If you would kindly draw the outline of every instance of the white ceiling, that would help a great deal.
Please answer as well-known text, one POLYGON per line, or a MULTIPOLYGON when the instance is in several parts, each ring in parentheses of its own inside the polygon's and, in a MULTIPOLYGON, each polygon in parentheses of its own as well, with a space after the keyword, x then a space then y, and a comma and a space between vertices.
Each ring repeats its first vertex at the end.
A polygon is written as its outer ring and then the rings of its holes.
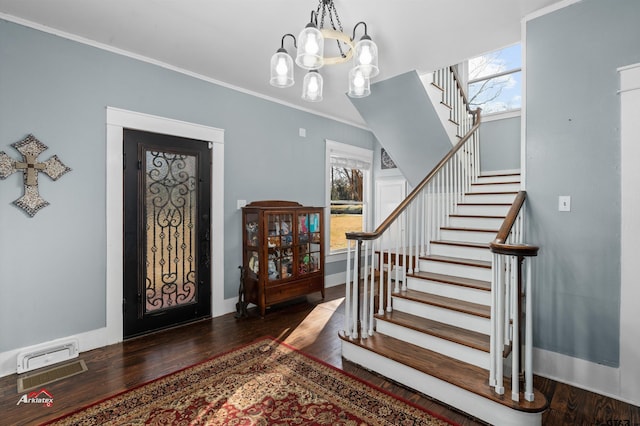
MULTIPOLYGON (((20 21, 24 20, 146 57, 250 92, 321 114, 359 125, 365 124, 346 96, 349 63, 324 67, 321 71, 324 77, 324 100, 319 103, 308 103, 300 99, 303 70, 296 70, 294 87, 278 89, 268 85, 270 56, 280 47, 281 37, 286 33, 297 34, 309 22, 310 11, 316 9, 319 0, 0 0, 0 18, 20 21)), ((366 21, 369 34, 378 45, 380 74, 374 81, 380 81, 411 70, 427 72, 519 41, 522 17, 561 0, 334 0, 345 32, 350 34, 358 21, 366 21)), ((291 55, 296 56, 291 41, 287 39, 285 46, 291 55)), ((363 30, 359 27, 356 39, 361 37, 363 30)))

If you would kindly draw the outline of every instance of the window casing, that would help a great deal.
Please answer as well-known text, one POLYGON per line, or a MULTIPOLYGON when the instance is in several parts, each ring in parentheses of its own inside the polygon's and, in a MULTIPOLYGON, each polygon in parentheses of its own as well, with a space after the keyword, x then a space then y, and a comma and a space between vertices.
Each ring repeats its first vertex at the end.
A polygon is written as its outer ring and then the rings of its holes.
POLYGON ((347 241, 344 232, 350 232, 367 230, 370 222, 371 182, 371 173, 373 158, 372 150, 357 147, 333 141, 326 140, 326 210, 325 227, 327 231, 326 240, 328 244, 328 256, 347 252, 347 241))

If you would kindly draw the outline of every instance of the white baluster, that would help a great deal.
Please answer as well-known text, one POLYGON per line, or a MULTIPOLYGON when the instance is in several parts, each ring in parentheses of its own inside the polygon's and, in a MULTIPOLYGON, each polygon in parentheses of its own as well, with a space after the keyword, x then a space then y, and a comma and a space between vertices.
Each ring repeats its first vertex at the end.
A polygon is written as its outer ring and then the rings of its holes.
MULTIPOLYGON (((515 314, 513 315, 512 324, 513 335, 512 342, 512 400, 519 401, 519 382, 520 350, 520 343, 519 334, 520 320, 517 307, 518 305, 518 299, 520 296, 517 287, 517 281, 512 281, 513 287, 511 291, 512 295, 512 304, 515 314)), ((516 256, 511 256, 511 259, 517 261, 516 256)), ((514 266, 518 265, 511 265, 514 266)))
POLYGON ((369 267, 368 269, 369 255, 368 251, 369 245, 369 241, 365 241, 362 245, 364 250, 364 257, 363 280, 362 307, 361 317, 361 338, 366 339, 368 336, 368 322, 369 316, 368 312, 369 308, 368 301, 369 303, 369 290, 368 285, 369 281, 368 277, 369 267))
POLYGON ((530 257, 526 262, 526 270, 525 293, 526 300, 525 305, 525 396, 526 401, 534 401, 533 382, 533 333, 532 310, 532 269, 531 264, 532 260, 530 257))
MULTIPOLYGON (((389 247, 387 250, 387 255, 388 253, 387 259, 388 263, 387 272, 387 312, 392 312, 391 299, 392 290, 391 281, 391 276, 392 270, 391 268, 392 262, 391 243, 389 243, 389 247)), ((390 228, 389 229, 389 235, 391 235, 390 228)))
POLYGON ((347 256, 346 277, 345 300, 345 317, 344 332, 347 337, 352 337, 351 328, 351 319, 350 317, 351 313, 350 309, 351 291, 351 259, 351 240, 347 240, 347 256))
POLYGON ((352 301, 352 323, 353 329, 352 338, 356 338, 360 336, 360 331, 358 327, 358 313, 359 291, 359 260, 360 254, 359 245, 360 243, 357 239, 355 242, 355 254, 353 264, 354 264, 353 271, 353 283, 352 290, 353 288, 352 301))
POLYGON ((504 309, 504 278, 503 261, 502 256, 498 256, 497 269, 498 269, 497 282, 497 293, 496 310, 497 316, 496 320, 497 324, 496 336, 495 340, 496 344, 496 374, 495 379, 496 381, 495 392, 501 395, 504 394, 504 387, 503 380, 504 380, 502 359, 504 336, 503 320, 505 312, 504 309))
POLYGON ((496 376, 497 368, 497 364, 501 359, 502 354, 498 354, 497 347, 497 331, 498 315, 497 311, 498 305, 497 301, 498 289, 498 266, 499 260, 497 254, 492 254, 492 277, 491 286, 490 327, 490 376, 489 380, 490 386, 495 388, 497 385, 496 376))
POLYGON ((375 241, 371 241, 371 268, 370 272, 371 280, 371 288, 369 294, 370 299, 369 322, 369 328, 368 332, 369 336, 373 336, 374 322, 374 314, 375 308, 374 304, 375 284, 375 241))
POLYGON ((385 287, 384 282, 384 248, 382 243, 384 235, 386 237, 388 231, 386 231, 381 238, 380 243, 379 252, 380 250, 379 259, 379 305, 378 314, 383 316, 384 310, 384 291, 385 287))
POLYGON ((401 223, 401 215, 396 221, 398 231, 396 240, 395 251, 395 261, 394 265, 395 271, 395 277, 394 292, 398 293, 400 291, 399 282, 399 255, 400 249, 399 244, 401 243, 402 237, 404 230, 401 223))
MULTIPOLYGON (((408 233, 407 228, 409 223, 408 216, 408 211, 406 210, 402 213, 401 218, 402 224, 403 224, 401 237, 402 257, 402 268, 400 272, 400 278, 402 282, 402 290, 406 291, 407 287, 406 286, 407 255, 406 250, 408 233)), ((399 262, 396 266, 398 271, 400 265, 399 262)))

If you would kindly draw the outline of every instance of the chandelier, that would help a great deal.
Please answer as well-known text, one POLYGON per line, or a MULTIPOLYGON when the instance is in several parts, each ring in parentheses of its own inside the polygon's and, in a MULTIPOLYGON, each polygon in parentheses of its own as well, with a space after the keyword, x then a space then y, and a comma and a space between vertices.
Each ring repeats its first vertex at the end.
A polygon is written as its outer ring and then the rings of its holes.
POLYGON ((319 71, 324 65, 332 65, 346 62, 353 58, 353 66, 348 73, 349 83, 348 96, 355 98, 365 97, 370 94, 370 79, 378 75, 378 48, 368 35, 366 22, 361 21, 354 26, 352 38, 345 34, 333 0, 319 0, 317 9, 311 12, 310 21, 300 33, 297 40, 293 34, 288 33, 282 37, 281 46, 272 57, 270 66, 271 72, 270 85, 281 88, 291 87, 294 83, 293 59, 284 47, 285 38, 289 37, 293 38, 293 44, 297 51, 295 62, 299 67, 308 71, 303 80, 302 97, 305 101, 316 102, 322 101, 323 78, 319 71), (337 44, 338 55, 328 57, 324 56, 324 47, 325 40, 334 40, 337 44), (358 42, 354 44, 356 29, 360 26, 364 26, 364 34, 358 42), (327 20, 328 26, 324 27, 327 20))

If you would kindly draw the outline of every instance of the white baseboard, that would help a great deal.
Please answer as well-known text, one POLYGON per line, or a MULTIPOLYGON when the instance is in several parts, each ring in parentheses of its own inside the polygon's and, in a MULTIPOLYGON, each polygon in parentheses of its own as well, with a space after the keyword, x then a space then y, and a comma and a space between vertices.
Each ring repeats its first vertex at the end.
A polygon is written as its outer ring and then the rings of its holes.
POLYGON ((38 344, 11 350, 0 353, 0 377, 2 377, 13 374, 17 372, 17 355, 22 352, 29 351, 30 348, 40 346, 44 344, 52 345, 73 339, 77 339, 79 344, 79 353, 102 347, 107 345, 107 330, 105 326, 104 328, 89 331, 78 334, 52 340, 48 342, 42 342, 38 344))
MULTIPOLYGON (((79 351, 80 353, 106 346, 109 344, 107 336, 107 327, 102 328, 89 331, 56 339, 46 342, 40 342, 34 345, 18 348, 0 353, 0 377, 2 377, 13 374, 17 372, 17 355, 22 352, 29 351, 30 348, 45 345, 52 345, 72 339, 77 339, 79 343, 79 351)), ((236 311, 237 298, 224 299, 224 312, 218 316, 236 311)))
POLYGON ((548 378, 573 386, 593 392, 638 406, 638 401, 632 401, 621 396, 620 379, 620 369, 612 367, 605 366, 581 359, 537 348, 534 348, 533 358, 534 362, 534 373, 540 376, 548 378))
POLYGON ((342 273, 338 273, 330 275, 325 275, 324 281, 325 283, 325 288, 333 287, 338 285, 345 284, 345 272, 340 272, 342 273))

